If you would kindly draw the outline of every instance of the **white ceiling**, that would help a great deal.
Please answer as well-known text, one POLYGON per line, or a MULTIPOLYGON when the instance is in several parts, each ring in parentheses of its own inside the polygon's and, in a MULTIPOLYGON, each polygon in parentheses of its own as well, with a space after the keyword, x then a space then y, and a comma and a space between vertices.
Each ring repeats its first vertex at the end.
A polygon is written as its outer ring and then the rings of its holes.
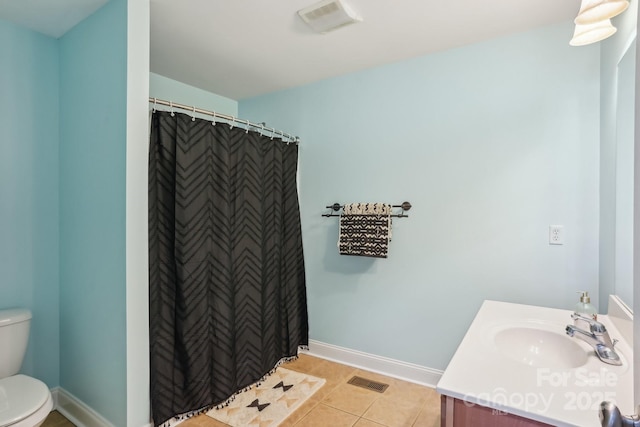
POLYGON ((59 38, 70 29, 104 5, 109 0, 0 0, 0 19, 9 21, 54 38, 59 38))
MULTIPOLYGON (((497 37, 563 21, 570 22, 578 12, 580 0, 345 0, 363 18, 363 22, 345 27, 323 35, 312 32, 297 15, 296 11, 313 4, 318 0, 151 0, 151 71, 182 82, 237 100, 301 85, 330 77, 497 37)), ((567 44, 571 37, 572 27, 567 24, 567 44)))
MULTIPOLYGON (((326 78, 526 30, 572 19, 579 9, 579 0, 346 0, 364 21, 323 35, 312 32, 296 14, 297 10, 315 4, 315 0, 151 0, 151 41, 150 64, 152 72, 237 100, 301 85, 326 78)), ((0 0, 0 18, 58 38, 109 0, 0 0)), ((568 24, 567 43, 572 34, 568 24)))

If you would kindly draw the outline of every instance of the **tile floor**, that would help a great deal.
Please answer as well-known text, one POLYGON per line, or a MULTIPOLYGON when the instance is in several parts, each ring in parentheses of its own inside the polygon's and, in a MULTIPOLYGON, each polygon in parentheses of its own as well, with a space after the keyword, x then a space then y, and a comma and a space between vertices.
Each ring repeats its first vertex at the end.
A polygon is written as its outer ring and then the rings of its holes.
MULTIPOLYGON (((302 353, 297 360, 284 364, 283 367, 326 379, 325 385, 297 410, 281 423, 281 427, 440 427, 440 396, 434 389, 403 381, 310 356, 302 353), (351 385, 346 382, 354 375, 390 385, 383 394, 351 385)), ((226 427, 228 426, 205 415, 200 415, 181 423, 179 427, 226 427)), ((49 415, 42 427, 75 427, 56 411, 49 415)))
POLYGON ((41 427, 75 427, 75 425, 73 424, 57 411, 54 410, 50 413, 45 421, 41 427))
MULTIPOLYGON (((403 381, 310 356, 302 353, 296 361, 286 363, 283 367, 326 379, 325 385, 297 410, 281 423, 279 427, 440 427, 440 396, 434 389, 403 381), (383 394, 351 385, 346 382, 355 375, 390 385, 383 394)), ((200 415, 181 423, 179 427, 225 427, 228 426, 205 415, 200 415)))

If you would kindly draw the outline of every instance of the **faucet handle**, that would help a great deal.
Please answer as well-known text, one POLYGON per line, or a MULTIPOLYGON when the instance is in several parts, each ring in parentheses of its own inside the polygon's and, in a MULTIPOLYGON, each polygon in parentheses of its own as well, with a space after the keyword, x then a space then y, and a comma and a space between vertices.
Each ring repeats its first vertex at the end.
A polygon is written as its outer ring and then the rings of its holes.
POLYGON ((590 323, 595 322, 596 320, 590 316, 586 316, 582 314, 576 313, 578 312, 574 312, 571 314, 571 318, 574 320, 581 320, 590 323))
POLYGON ((573 312, 570 317, 574 320, 574 324, 578 324, 575 322, 581 321, 586 323, 589 325, 591 332, 596 333, 606 333, 606 327, 601 323, 589 316, 586 316, 573 312))

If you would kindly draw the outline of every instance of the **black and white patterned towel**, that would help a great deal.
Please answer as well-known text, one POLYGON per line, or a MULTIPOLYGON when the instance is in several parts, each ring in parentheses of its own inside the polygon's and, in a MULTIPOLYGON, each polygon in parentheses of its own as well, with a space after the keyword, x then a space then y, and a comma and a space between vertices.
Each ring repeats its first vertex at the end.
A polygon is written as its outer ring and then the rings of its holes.
POLYGON ((391 221, 392 205, 383 203, 354 203, 346 204, 340 217, 338 246, 340 255, 351 255, 383 258, 387 258, 388 246, 391 236, 391 221))

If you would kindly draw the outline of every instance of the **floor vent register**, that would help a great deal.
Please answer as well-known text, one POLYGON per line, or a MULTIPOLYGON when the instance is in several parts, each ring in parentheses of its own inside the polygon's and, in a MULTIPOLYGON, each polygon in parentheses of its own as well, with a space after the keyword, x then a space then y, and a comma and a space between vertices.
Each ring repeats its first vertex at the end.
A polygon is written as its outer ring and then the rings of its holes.
POLYGON ((377 392, 383 393, 390 385, 374 381, 358 376, 354 376, 348 381, 348 385, 349 384, 360 387, 377 392))

